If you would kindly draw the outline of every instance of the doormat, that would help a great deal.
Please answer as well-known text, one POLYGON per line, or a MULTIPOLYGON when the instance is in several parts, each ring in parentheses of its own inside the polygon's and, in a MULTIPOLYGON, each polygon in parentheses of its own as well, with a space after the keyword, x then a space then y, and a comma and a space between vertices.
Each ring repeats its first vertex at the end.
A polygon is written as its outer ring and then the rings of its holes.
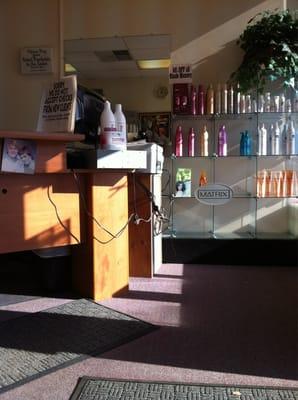
POLYGON ((6 321, 0 323, 0 393, 7 390, 60 368, 88 357, 98 355, 143 335, 158 327, 85 299, 80 299, 52 308, 6 321))
POLYGON ((168 400, 217 400, 219 399, 228 400, 296 400, 298 395, 298 389, 248 386, 201 385, 173 383, 149 382, 102 379, 89 377, 81 377, 74 391, 69 400, 98 400, 109 399, 118 400, 122 399, 137 400, 161 399, 168 400))

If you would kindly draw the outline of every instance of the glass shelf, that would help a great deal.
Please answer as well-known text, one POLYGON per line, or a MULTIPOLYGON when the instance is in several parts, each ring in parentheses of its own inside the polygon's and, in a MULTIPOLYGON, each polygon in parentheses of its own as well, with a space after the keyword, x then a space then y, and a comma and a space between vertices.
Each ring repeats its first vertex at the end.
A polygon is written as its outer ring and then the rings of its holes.
POLYGON ((209 232, 208 233, 204 232, 184 232, 182 233, 167 231, 163 233, 163 238, 184 239, 211 239, 220 240, 224 239, 229 240, 255 239, 266 240, 297 240, 298 237, 286 232, 284 233, 263 233, 255 234, 251 232, 231 233, 220 233, 220 234, 209 232))
POLYGON ((293 115, 294 116, 298 115, 298 112, 251 112, 253 113, 249 113, 219 114, 210 114, 198 115, 184 114, 186 115, 180 114, 176 114, 172 115, 172 117, 173 121, 190 119, 207 120, 212 120, 210 121, 217 119, 229 120, 238 119, 250 119, 258 117, 265 117, 265 118, 281 116, 289 116, 293 115))
POLYGON ((213 154, 209 156, 175 156, 174 154, 166 158, 169 158, 173 160, 185 159, 189 160, 194 159, 202 159, 219 160, 232 158, 251 159, 255 159, 256 158, 261 159, 276 158, 280 157, 289 159, 293 158, 298 157, 298 154, 290 154, 270 155, 260 155, 256 154, 248 155, 236 155, 218 156, 217 154, 213 154))

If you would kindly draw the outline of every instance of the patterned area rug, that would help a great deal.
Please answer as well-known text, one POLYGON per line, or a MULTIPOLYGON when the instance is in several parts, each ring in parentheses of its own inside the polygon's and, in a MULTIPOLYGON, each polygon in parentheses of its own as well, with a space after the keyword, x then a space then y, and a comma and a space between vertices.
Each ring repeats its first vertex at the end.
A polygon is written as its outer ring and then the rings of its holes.
POLYGON ((122 399, 137 400, 219 400, 298 400, 298 389, 237 386, 196 385, 190 384, 166 383, 132 381, 99 379, 99 378, 82 377, 69 400, 104 400, 109 399, 118 400, 122 399))
POLYGON ((85 299, 79 299, 60 306, 6 321, 0 323, 0 393, 13 387, 62 367, 88 356, 97 355, 134 339, 158 327, 108 308, 85 299))

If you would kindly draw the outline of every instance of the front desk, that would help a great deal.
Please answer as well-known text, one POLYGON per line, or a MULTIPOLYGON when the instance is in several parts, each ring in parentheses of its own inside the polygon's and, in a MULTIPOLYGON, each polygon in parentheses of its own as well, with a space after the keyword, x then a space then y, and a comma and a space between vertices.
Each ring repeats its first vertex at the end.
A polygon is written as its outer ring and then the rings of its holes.
MULTIPOLYGON (((127 226, 116 239, 112 236, 127 224, 129 218, 128 195, 128 174, 134 166, 130 164, 129 168, 102 168, 71 170, 67 169, 66 160, 66 144, 74 139, 72 134, 43 134, 31 132, 2 132, 0 138, 33 139, 37 144, 35 174, 1 173, 0 202, 1 239, 0 244, 0 253, 4 253, 38 249, 60 246, 71 246, 72 260, 73 289, 82 296, 98 300, 106 299, 127 290, 129 275, 129 239, 127 226)), ((146 158, 139 155, 137 167, 142 168, 142 163, 146 158)), ((83 140, 84 135, 76 135, 76 140, 83 140)))

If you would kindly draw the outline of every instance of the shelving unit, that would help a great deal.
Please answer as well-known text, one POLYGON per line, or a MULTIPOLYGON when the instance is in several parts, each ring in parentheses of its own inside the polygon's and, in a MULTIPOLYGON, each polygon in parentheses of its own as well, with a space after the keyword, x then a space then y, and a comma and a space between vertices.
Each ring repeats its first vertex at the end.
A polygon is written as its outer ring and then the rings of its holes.
MULTIPOLYGON (((269 113, 234 114, 193 116, 187 115, 172 115, 172 141, 174 145, 176 128, 181 124, 183 131, 183 155, 187 153, 187 138, 190 127, 194 128, 196 134, 195 149, 195 157, 176 157, 170 154, 166 155, 164 168, 168 170, 171 177, 170 182, 163 194, 163 205, 169 211, 170 219, 168 226, 164 233, 164 237, 176 238, 223 239, 298 239, 298 137, 297 133, 298 123, 298 113, 269 113), (269 126, 279 120, 281 128, 281 144, 283 129, 289 118, 293 120, 296 128, 296 150, 294 155, 275 155, 261 156, 257 154, 257 136, 258 126, 264 123, 268 130, 268 147, 269 145, 269 126), (288 170, 296 172, 296 182, 290 195, 285 193, 278 195, 272 191, 261 197, 258 192, 257 181, 260 171, 284 171, 288 170), (200 203, 193 194, 198 187, 200 174, 202 170, 206 171, 208 183, 219 183, 229 186, 233 191, 232 199, 224 205, 208 205, 200 203), (176 172, 178 168, 190 168, 192 172, 191 181, 191 197, 175 197, 176 172), (221 125, 225 125, 228 136, 228 154, 224 157, 217 157, 217 135, 221 125), (251 156, 240 156, 240 132, 249 130, 252 137, 253 145, 253 152, 251 156), (209 157, 199 157, 199 143, 198 136, 205 124, 209 135, 209 157)), ((165 175, 163 187, 167 177, 165 175)))

